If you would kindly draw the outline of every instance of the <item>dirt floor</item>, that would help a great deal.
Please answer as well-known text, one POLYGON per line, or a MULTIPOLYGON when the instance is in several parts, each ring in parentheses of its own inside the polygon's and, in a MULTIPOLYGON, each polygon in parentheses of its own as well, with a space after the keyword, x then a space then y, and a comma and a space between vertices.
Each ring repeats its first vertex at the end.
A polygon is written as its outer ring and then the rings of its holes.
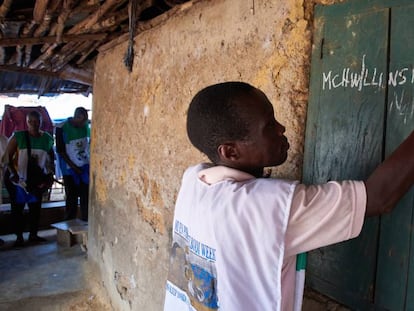
POLYGON ((26 242, 24 247, 18 248, 13 247, 14 235, 0 236, 6 243, 0 247, 0 310, 5 311, 90 311, 112 311, 113 309, 99 290, 99 279, 95 276, 99 275, 88 261, 86 252, 81 249, 80 245, 75 245, 71 247, 62 247, 57 244, 56 235, 56 229, 42 231, 38 234, 48 240, 44 243, 34 245, 26 242))
POLYGON ((87 311, 91 310, 98 311, 111 311, 112 309, 108 306, 100 302, 93 294, 88 291, 80 291, 82 292, 65 293, 52 296, 36 297, 31 297, 11 302, 0 303, 0 309, 6 311, 58 311, 87 311))

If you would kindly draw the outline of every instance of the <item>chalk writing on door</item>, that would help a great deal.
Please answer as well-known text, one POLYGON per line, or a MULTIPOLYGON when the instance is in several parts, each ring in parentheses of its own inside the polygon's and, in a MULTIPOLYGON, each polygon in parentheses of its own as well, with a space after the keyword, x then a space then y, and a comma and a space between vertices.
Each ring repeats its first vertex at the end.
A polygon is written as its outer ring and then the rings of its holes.
POLYGON ((387 84, 390 88, 389 95, 389 112, 394 112, 402 118, 405 124, 414 117, 414 100, 413 96, 407 96, 403 88, 394 89, 396 87, 410 84, 414 85, 414 68, 407 67, 395 69, 387 74, 378 70, 376 67, 370 68, 366 66, 366 56, 364 53, 359 66, 348 67, 344 67, 337 70, 331 70, 322 72, 322 91, 328 91, 340 88, 349 88, 361 91, 365 88, 369 88, 384 89, 387 84))
POLYGON ((389 104, 389 112, 392 113, 395 111, 396 114, 400 116, 403 120, 404 124, 407 124, 407 121, 411 120, 413 118, 414 114, 414 98, 410 98, 406 99, 405 96, 405 90, 403 89, 399 91, 393 91, 392 93, 392 97, 389 104))

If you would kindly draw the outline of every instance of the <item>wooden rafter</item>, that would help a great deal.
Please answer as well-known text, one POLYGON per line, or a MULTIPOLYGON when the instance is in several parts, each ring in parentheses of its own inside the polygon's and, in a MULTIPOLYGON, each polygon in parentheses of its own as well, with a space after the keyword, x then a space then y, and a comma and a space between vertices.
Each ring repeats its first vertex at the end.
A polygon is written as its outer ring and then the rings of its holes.
POLYGON ((84 33, 88 32, 91 27, 98 22, 98 20, 102 17, 110 10, 115 6, 125 2, 127 0, 106 0, 102 6, 93 14, 76 25, 68 31, 68 34, 84 33))
POLYGON ((57 40, 58 44, 64 42, 62 41, 63 33, 66 21, 70 14, 72 8, 76 1, 72 0, 64 0, 63 7, 61 12, 58 17, 55 31, 57 36, 57 40))
POLYGON ((47 77, 58 78, 74 82, 80 83, 91 86, 93 81, 93 72, 85 70, 72 68, 68 68, 61 72, 53 72, 46 70, 39 70, 20 67, 9 65, 0 65, 0 72, 15 72, 34 75, 42 76, 47 77))
MULTIPOLYGON (((0 47, 10 47, 20 45, 35 45, 49 43, 53 43, 57 41, 57 36, 50 36, 46 37, 37 37, 15 38, 0 38, 0 47)), ((63 43, 80 41, 100 41, 104 39, 107 35, 106 33, 96 33, 94 34, 89 34, 69 35, 65 35, 61 38, 63 43)))
MULTIPOLYGON (((171 9, 167 12, 152 19, 148 21, 138 22, 136 26, 136 34, 143 32, 156 27, 164 23, 172 16, 188 9, 193 5, 194 1, 195 0, 179 5, 171 9)), ((103 52, 116 46, 128 40, 129 33, 125 33, 122 35, 114 38, 105 44, 101 45, 98 49, 99 52, 103 52)))
POLYGON ((33 11, 33 19, 37 24, 41 24, 45 15, 46 11, 48 6, 49 0, 36 0, 33 11))
POLYGON ((0 7, 0 20, 4 19, 5 15, 6 16, 10 9, 11 5, 13 1, 14 0, 4 0, 1 6, 0 7))
MULTIPOLYGON (((39 94, 48 93, 48 81, 59 78, 88 85, 92 88, 94 58, 98 52, 102 51, 118 42, 125 41, 129 37, 131 47, 136 34, 154 27, 165 21, 174 14, 188 7, 184 2, 190 5, 201 0, 171 0, 172 5, 166 5, 167 0, 40 0, 26 1, 0 0, 0 71, 10 70, 23 74, 36 74, 49 77, 39 90, 39 94), (135 5, 134 18, 128 22, 128 8, 135 5), (151 12, 157 12, 162 8, 159 16, 150 18, 151 12), (151 8, 155 10, 145 10, 151 8)), ((2 92, 0 77, 0 93, 2 92)))

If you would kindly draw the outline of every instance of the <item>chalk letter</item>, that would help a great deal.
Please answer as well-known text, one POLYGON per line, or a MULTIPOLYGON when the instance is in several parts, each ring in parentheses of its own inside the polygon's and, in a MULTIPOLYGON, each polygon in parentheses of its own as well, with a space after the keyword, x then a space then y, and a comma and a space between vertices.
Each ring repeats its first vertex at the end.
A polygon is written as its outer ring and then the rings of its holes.
POLYGON ((397 80, 398 72, 400 71, 396 70, 395 73, 395 75, 393 75, 393 72, 389 72, 389 78, 388 85, 391 85, 396 86, 397 84, 397 80))
POLYGON ((401 85, 405 84, 407 80, 405 74, 404 74, 406 70, 407 72, 408 68, 406 68, 402 69, 399 73, 400 78, 401 76, 401 81, 397 84, 401 85))
POLYGON ((324 71, 323 73, 323 90, 325 90, 325 83, 328 82, 329 84, 329 90, 331 90, 332 85, 331 81, 331 77, 332 71, 329 71, 327 76, 326 76, 324 71))
POLYGON ((357 73, 351 73, 351 88, 358 87, 360 83, 360 80, 362 80, 362 77, 357 73))

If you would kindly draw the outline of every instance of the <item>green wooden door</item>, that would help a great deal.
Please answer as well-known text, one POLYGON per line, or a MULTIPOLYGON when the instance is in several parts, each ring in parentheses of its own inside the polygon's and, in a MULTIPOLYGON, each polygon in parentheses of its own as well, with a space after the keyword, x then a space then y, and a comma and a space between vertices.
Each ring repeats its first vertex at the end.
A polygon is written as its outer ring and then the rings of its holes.
MULTIPOLYGON (((305 146, 304 183, 320 183, 329 180, 364 179, 408 134, 413 127, 414 102, 413 97, 414 73, 413 69, 414 57, 414 36, 410 29, 414 21, 413 7, 407 5, 407 1, 366 1, 350 1, 352 2, 333 6, 317 6, 315 13, 314 49, 312 55, 311 83, 305 146)), ((364 225, 361 235, 356 239, 314 251, 309 254, 307 280, 308 285, 356 310, 414 310, 413 298, 407 292, 414 289, 414 271, 410 273, 414 268, 414 260, 410 253, 414 243, 412 237, 412 220, 413 194, 408 194, 401 203, 399 208, 389 216, 368 219, 364 225)))
MULTIPOLYGON (((381 217, 380 238, 378 257, 378 267, 375 300, 378 305, 391 310, 414 310, 414 270, 413 237, 413 208, 414 196, 412 191, 403 198, 403 199, 395 210, 390 214, 381 217)), ((414 91, 414 34, 411 27, 414 23, 414 6, 394 7, 391 12, 390 45, 390 59, 389 68, 390 80, 388 90, 388 108, 385 149, 388 156, 414 128, 414 91), (397 75, 398 81, 394 80, 397 75)))
MULTIPOLYGON (((374 67, 378 73, 385 73, 387 64, 388 20, 388 10, 340 16, 325 16, 316 19, 316 23, 323 29, 314 42, 316 48, 313 54, 312 64, 311 99, 309 106, 305 155, 304 178, 305 183, 321 183, 330 180, 363 179, 381 162, 385 111, 385 89, 380 86, 368 86, 374 67), (368 68, 370 76, 365 79, 365 72, 368 68)), ((370 219, 364 226, 362 234, 358 240, 353 240, 311 252, 309 256, 307 277, 311 285, 324 293, 336 298, 342 302, 355 306, 359 306, 372 299, 376 267, 376 253, 378 233, 378 219, 370 219), (336 293, 342 294, 337 297, 336 293)), ((377 75, 374 82, 379 81, 380 75, 377 75)))

